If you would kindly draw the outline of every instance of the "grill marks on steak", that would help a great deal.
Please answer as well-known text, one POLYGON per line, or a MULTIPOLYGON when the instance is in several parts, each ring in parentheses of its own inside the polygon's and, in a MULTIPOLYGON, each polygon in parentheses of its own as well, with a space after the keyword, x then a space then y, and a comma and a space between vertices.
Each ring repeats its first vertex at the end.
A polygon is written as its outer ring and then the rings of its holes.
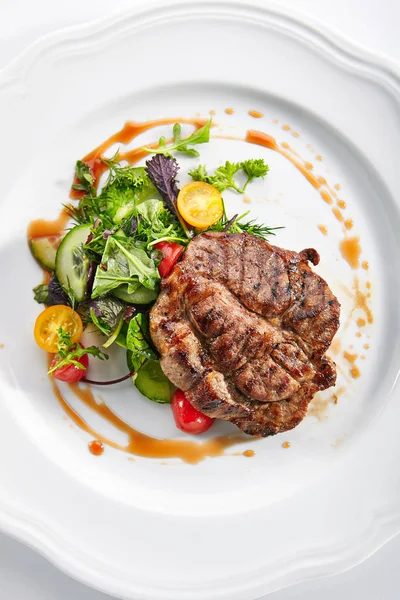
POLYGON ((304 418, 308 404, 315 392, 335 384, 336 372, 334 363, 324 355, 339 325, 340 305, 324 280, 312 271, 307 262, 319 263, 318 252, 309 248, 300 254, 275 247, 264 241, 246 234, 204 233, 190 243, 182 261, 175 267, 170 277, 163 282, 163 289, 151 312, 150 325, 152 338, 161 355, 161 367, 172 382, 185 391, 190 403, 209 416, 232 421, 247 433, 266 436, 293 428, 304 418))

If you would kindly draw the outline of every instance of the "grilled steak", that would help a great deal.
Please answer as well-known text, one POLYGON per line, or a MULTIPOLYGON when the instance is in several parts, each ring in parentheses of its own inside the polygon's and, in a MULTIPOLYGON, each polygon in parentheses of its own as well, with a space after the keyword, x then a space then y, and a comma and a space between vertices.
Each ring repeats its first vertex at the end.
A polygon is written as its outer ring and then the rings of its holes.
POLYGON ((335 384, 336 376, 335 365, 325 354, 339 326, 340 305, 324 280, 312 271, 308 263, 319 264, 319 255, 314 249, 308 249, 298 253, 282 249, 253 236, 245 234, 205 233, 191 241, 182 261, 175 266, 170 276, 162 282, 162 290, 151 312, 150 325, 152 338, 161 355, 161 366, 168 378, 185 393, 192 405, 209 416, 231 421, 248 434, 266 436, 289 430, 300 423, 314 394, 335 384))

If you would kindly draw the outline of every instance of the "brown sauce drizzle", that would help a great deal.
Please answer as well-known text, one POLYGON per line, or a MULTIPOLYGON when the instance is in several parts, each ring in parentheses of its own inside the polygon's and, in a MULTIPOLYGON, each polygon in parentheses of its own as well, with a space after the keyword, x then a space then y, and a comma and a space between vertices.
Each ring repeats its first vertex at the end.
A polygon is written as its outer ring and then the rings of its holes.
POLYGON ((262 112, 257 111, 253 110, 249 110, 248 113, 251 117, 256 118, 262 118, 264 116, 262 112))
POLYGON ((345 351, 344 351, 343 355, 346 360, 351 364, 350 375, 355 379, 359 378, 361 374, 359 369, 356 365, 355 362, 358 357, 358 354, 350 354, 349 352, 345 351))
POLYGON ((125 422, 118 416, 104 403, 97 404, 90 387, 81 387, 77 384, 69 384, 69 388, 81 402, 116 428, 127 435, 128 441, 126 446, 119 444, 95 431, 70 405, 64 397, 54 379, 50 377, 54 393, 63 409, 79 427, 101 442, 116 449, 121 450, 133 455, 151 458, 179 458, 188 463, 195 464, 209 457, 223 456, 226 449, 236 444, 248 442, 248 438, 243 435, 237 434, 218 436, 203 443, 199 443, 188 440, 159 439, 146 435, 135 429, 125 422))
MULTIPOLYGON (((354 283, 355 291, 355 304, 352 313, 355 309, 359 309, 364 311, 368 324, 372 324, 374 320, 373 314, 368 304, 368 295, 361 291, 359 281, 356 276, 354 283)), ((357 326, 362 320, 364 325, 366 324, 365 319, 357 319, 357 326)))
POLYGON ((343 239, 340 243, 340 250, 343 257, 353 269, 357 269, 359 266, 359 259, 361 252, 361 248, 359 242, 359 237, 355 237, 351 238, 347 238, 343 239))
POLYGON ((56 236, 61 235, 64 231, 66 225, 70 217, 67 210, 63 207, 57 219, 52 221, 48 221, 43 219, 39 219, 31 221, 28 226, 27 233, 28 241, 32 239, 37 237, 48 236, 56 236))
MULTIPOLYGON (((100 177, 108 168, 99 158, 111 147, 115 144, 128 144, 141 134, 153 128, 164 125, 170 125, 178 122, 182 124, 192 124, 197 131, 206 123, 207 119, 194 117, 189 119, 181 118, 168 118, 155 120, 139 123, 132 121, 127 122, 122 129, 111 136, 85 156, 82 160, 90 166, 96 187, 100 177)), ((138 149, 119 154, 121 160, 126 160, 129 164, 133 164, 149 154, 138 147, 138 149)), ((78 199, 82 197, 82 192, 72 189, 70 195, 71 198, 78 199)), ((157 143, 153 144, 148 144, 148 147, 157 147, 157 143)))
MULTIPOLYGON (((275 151, 279 153, 292 162, 292 163, 316 189, 320 189, 321 185, 317 178, 298 160, 292 156, 289 152, 279 147, 274 137, 258 131, 252 130, 248 130, 245 140, 247 142, 265 147, 275 151)), ((290 126, 282 126, 284 128, 290 126)))

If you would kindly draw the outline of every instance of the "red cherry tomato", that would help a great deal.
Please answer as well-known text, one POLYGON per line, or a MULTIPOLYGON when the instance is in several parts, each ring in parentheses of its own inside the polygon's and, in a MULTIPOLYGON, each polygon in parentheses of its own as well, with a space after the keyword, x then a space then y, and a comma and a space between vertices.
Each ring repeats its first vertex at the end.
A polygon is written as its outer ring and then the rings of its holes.
POLYGON ((163 253, 164 257, 161 262, 158 268, 160 276, 163 278, 168 276, 171 272, 173 267, 180 257, 184 250, 184 246, 171 242, 163 241, 156 244, 155 243, 155 247, 163 253))
MULTIPOLYGON (((82 379, 86 375, 89 362, 88 355, 84 354, 78 361, 85 369, 80 369, 72 364, 66 365, 61 367, 53 372, 52 376, 58 380, 70 383, 76 382, 82 379)), ((55 366, 59 359, 55 356, 52 361, 50 368, 55 366)))
POLYGON ((174 417, 177 427, 185 433, 196 434, 202 433, 208 430, 213 424, 214 420, 193 407, 187 399, 183 391, 177 390, 174 394, 171 401, 171 405, 174 417))

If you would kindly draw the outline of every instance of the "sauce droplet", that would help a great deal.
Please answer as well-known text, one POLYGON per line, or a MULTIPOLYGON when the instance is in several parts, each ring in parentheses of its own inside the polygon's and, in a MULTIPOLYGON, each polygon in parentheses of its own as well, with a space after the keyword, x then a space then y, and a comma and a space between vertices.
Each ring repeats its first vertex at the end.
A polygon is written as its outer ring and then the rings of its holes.
POLYGON ((365 344, 364 345, 364 349, 369 349, 370 347, 371 346, 367 343, 365 344))
POLYGON ((216 111, 213 109, 212 108, 209 112, 210 115, 213 116, 215 115, 216 111))
POLYGON ((250 450, 246 450, 243 452, 243 456, 249 457, 253 457, 255 454, 255 452, 254 451, 249 449, 250 450))
POLYGON ((346 351, 344 351, 343 355, 346 360, 351 364, 350 374, 354 379, 359 378, 361 373, 357 366, 355 364, 356 359, 358 358, 358 354, 351 354, 346 351))
POLYGON ((251 200, 246 194, 243 198, 243 202, 247 204, 251 204, 251 200))
POLYGON ((366 325, 366 320, 362 318, 358 318, 356 323, 358 327, 362 327, 366 325))
POLYGON ((341 212, 338 207, 334 207, 332 210, 333 213, 336 218, 339 222, 343 222, 344 221, 344 217, 342 213, 341 212))
POLYGON ((4 349, 4 345, 2 342, 0 345, 1 350, 3 347, 4 349))
POLYGON ((282 446, 282 447, 286 449, 290 447, 290 442, 287 441, 283 443, 282 446))
POLYGON ((366 282, 366 288, 369 289, 371 288, 371 283, 370 282, 366 282))
POLYGON ((328 230, 326 226, 324 225, 318 225, 318 229, 320 230, 322 234, 326 236, 328 234, 328 230))
POLYGON ((359 330, 356 334, 356 337, 359 338, 362 336, 361 330, 360 332, 359 330))
POLYGON ((231 115, 234 113, 234 109, 232 108, 226 108, 225 111, 226 114, 231 115))
POLYGON ((263 113, 258 111, 253 110, 249 110, 248 113, 251 117, 259 119, 258 118, 263 118, 263 113))
POLYGON ((320 193, 320 194, 324 201, 328 204, 332 204, 333 202, 333 201, 330 195, 324 190, 323 189, 320 193))
POLYGON ((347 230, 349 230, 353 228, 354 224, 353 220, 351 219, 347 219, 344 223, 345 226, 347 230))
POLYGON ((313 170, 313 167, 312 163, 311 163, 307 161, 305 163, 305 167, 309 170, 313 170))
POLYGON ((368 261, 363 261, 362 263, 362 267, 364 270, 368 270, 369 266, 369 265, 368 261))
POLYGON ((300 136, 301 135, 297 132, 292 132, 293 137, 297 137, 296 138, 300 136))
POLYGON ((334 189, 338 191, 342 188, 341 187, 340 184, 336 183, 335 185, 334 183, 334 189))
POLYGON ((323 159, 321 155, 317 155, 316 158, 316 160, 320 161, 324 160, 323 159))
POLYGON ((88 444, 89 449, 92 454, 96 456, 100 456, 104 451, 104 446, 102 442, 98 440, 94 440, 88 444))
POLYGON ((290 126, 286 124, 282 126, 282 129, 286 131, 289 131, 290 130, 290 126))
POLYGON ((279 122, 279 120, 278 119, 274 119, 273 122, 274 124, 278 124, 279 122))
POLYGON ((340 242, 340 250, 343 257, 353 269, 357 269, 359 266, 359 260, 361 249, 359 242, 359 237, 354 237, 345 239, 340 242))
POLYGON ((346 202, 343 200, 338 200, 337 205, 338 203, 338 205, 341 209, 345 209, 346 207, 346 202))

